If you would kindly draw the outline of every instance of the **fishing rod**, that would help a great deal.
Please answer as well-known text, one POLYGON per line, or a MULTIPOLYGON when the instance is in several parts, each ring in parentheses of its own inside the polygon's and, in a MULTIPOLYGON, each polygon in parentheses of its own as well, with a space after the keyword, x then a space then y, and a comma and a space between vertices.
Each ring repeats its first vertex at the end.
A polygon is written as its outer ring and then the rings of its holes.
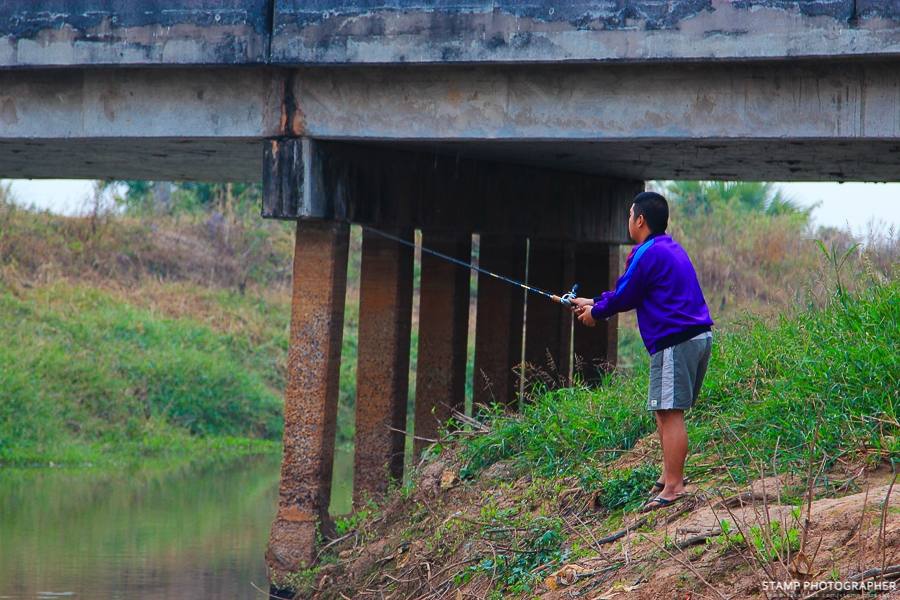
MULTIPOLYGON (((547 298, 554 302, 561 304, 570 308, 574 306, 572 301, 576 296, 579 285, 574 283, 571 290, 560 295, 556 295, 546 291, 505 276, 474 265, 464 261, 420 245, 421 251, 457 265, 494 278, 533 293, 547 298)), ((361 225, 362 229, 366 230, 388 239, 412 248, 417 248, 415 243, 370 226, 361 225)))

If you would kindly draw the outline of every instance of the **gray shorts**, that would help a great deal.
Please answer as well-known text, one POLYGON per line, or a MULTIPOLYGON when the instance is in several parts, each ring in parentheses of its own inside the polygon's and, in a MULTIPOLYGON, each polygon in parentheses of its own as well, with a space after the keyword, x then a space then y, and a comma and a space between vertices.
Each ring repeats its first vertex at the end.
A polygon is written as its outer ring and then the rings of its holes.
POLYGON ((692 407, 698 396, 707 368, 712 346, 712 332, 705 332, 686 341, 651 355, 648 400, 648 411, 671 409, 686 410, 692 407))

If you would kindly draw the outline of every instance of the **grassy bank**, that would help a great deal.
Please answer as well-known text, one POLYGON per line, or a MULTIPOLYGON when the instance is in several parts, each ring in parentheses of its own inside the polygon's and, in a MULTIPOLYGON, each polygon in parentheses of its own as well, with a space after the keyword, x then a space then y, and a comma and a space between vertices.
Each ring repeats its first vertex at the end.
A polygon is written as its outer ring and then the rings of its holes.
POLYGON ((490 411, 447 436, 443 445, 434 447, 411 482, 386 500, 338 523, 343 538, 325 553, 319 564, 286 580, 305 597, 322 598, 389 595, 408 597, 560 598, 563 587, 589 598, 605 591, 635 591, 622 597, 671 598, 673 588, 701 597, 714 587, 735 597, 762 598, 758 581, 794 577, 791 559, 804 549, 816 571, 838 580, 898 561, 900 548, 893 539, 900 504, 889 493, 900 456, 900 427, 896 410, 900 401, 900 358, 894 348, 900 336, 900 280, 895 278, 832 297, 825 303, 772 321, 748 317, 716 336, 712 361, 698 404, 688 415, 690 495, 674 506, 645 516, 635 513, 659 473, 660 453, 645 406, 646 370, 639 364, 631 374, 611 376, 600 390, 580 387, 537 391, 519 415, 490 411), (760 489, 759 479, 771 475, 762 501, 747 490, 760 489), (709 532, 685 543, 696 531, 709 532))
MULTIPOLYGON (((759 461, 780 471, 800 468, 805 463, 814 435, 816 457, 824 458, 826 470, 843 454, 861 452, 884 458, 900 459, 900 433, 896 430, 900 400, 900 355, 895 347, 900 335, 900 280, 874 284, 854 294, 835 296, 824 309, 815 308, 771 321, 748 317, 731 331, 717 334, 707 377, 697 405, 688 415, 687 423, 693 454, 687 473, 699 477, 713 464, 726 463, 734 478, 743 482, 757 471, 759 461)), ((547 477, 578 473, 591 480, 595 470, 655 428, 645 408, 646 362, 641 362, 630 376, 613 376, 598 390, 576 387, 535 394, 535 401, 526 405, 521 415, 486 414, 488 434, 463 438, 463 455, 468 462, 463 474, 473 474, 498 461, 511 459, 528 465, 547 477)))
POLYGON ((276 449, 281 432, 282 357, 285 351, 287 311, 262 299, 185 284, 146 284, 127 289, 104 288, 59 280, 45 286, 25 288, 0 283, 0 435, 0 462, 8 465, 105 463, 126 460, 168 460, 211 452, 219 454, 254 453, 276 449))

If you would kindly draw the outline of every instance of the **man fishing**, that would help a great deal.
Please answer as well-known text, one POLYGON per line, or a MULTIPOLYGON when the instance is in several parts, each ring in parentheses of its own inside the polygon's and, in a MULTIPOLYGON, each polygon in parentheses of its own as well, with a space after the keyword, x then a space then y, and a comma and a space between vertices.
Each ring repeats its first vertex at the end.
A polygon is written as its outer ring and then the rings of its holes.
POLYGON ((625 273, 618 279, 615 290, 604 292, 596 298, 575 298, 571 300, 578 320, 589 328, 617 313, 635 309, 642 340, 650 355, 648 410, 654 411, 663 454, 662 480, 654 485, 653 494, 641 510, 646 511, 670 505, 685 493, 683 471, 689 445, 683 415, 697 399, 708 364, 712 346, 711 318, 693 266, 685 250, 666 234, 669 213, 667 200, 656 192, 642 192, 635 197, 630 210, 628 226, 630 237, 638 244, 627 257, 625 273))

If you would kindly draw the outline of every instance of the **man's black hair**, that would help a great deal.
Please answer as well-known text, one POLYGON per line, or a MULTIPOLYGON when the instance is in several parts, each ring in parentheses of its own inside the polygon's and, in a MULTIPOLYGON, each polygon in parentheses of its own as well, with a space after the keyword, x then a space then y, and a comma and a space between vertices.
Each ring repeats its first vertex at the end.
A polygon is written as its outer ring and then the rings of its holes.
POLYGON ((634 218, 636 219, 639 215, 643 215, 652 233, 663 233, 667 229, 669 213, 668 204, 665 198, 661 195, 655 192, 646 191, 637 194, 633 200, 634 206, 634 218))

